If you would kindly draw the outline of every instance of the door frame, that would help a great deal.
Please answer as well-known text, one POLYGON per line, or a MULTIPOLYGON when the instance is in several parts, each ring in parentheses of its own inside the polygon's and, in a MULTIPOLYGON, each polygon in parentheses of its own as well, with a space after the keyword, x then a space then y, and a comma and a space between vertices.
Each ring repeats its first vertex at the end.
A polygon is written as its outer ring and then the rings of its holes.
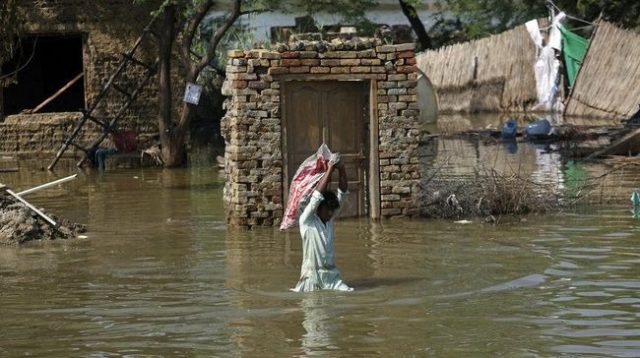
POLYGON ((347 82, 369 82, 369 138, 363 138, 365 141, 365 148, 369 147, 368 160, 368 168, 365 164, 366 175, 363 184, 367 186, 368 195, 365 200, 368 205, 369 217, 373 219, 380 219, 381 215, 380 181, 379 160, 379 123, 377 105, 377 80, 373 79, 369 80, 349 80, 343 81, 319 76, 312 78, 285 80, 281 80, 281 108, 282 120, 281 133, 282 137, 281 141, 282 145, 282 175, 283 203, 287 203, 289 192, 289 182, 288 171, 289 173, 287 133, 288 121, 286 112, 287 90, 287 82, 305 82, 324 81, 347 82))

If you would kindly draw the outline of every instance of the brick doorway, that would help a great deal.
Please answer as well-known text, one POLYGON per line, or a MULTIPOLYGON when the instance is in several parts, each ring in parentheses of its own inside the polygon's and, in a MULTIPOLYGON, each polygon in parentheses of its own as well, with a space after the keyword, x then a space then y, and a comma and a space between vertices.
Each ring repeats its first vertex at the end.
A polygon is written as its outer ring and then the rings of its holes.
MULTIPOLYGON (((291 81, 284 83, 284 99, 283 152, 286 158, 284 171, 285 201, 288 194, 288 185, 299 165, 309 156, 313 154, 322 143, 326 143, 332 151, 340 152, 347 169, 350 195, 349 202, 341 212, 342 217, 364 216, 368 214, 367 195, 368 142, 368 126, 369 122, 368 111, 368 83, 361 81, 291 81)), ((336 190, 338 177, 336 172, 330 189, 336 190)))

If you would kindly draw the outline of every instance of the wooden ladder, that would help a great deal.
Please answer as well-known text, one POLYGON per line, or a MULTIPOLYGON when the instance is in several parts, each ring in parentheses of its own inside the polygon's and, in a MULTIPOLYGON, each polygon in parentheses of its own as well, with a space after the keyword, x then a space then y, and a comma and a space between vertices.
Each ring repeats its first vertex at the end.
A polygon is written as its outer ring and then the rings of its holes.
POLYGON ((150 35, 159 38, 153 27, 158 16, 156 15, 151 20, 128 52, 122 54, 122 57, 116 69, 109 78, 100 91, 89 108, 81 109, 82 117, 76 124, 72 132, 64 141, 50 165, 48 166, 48 170, 53 170, 59 160, 68 148, 72 146, 84 152, 82 159, 76 164, 79 168, 113 130, 118 121, 125 115, 127 110, 137 98, 143 89, 157 72, 158 59, 157 56, 153 63, 147 63, 135 57, 136 52, 145 38, 150 35), (124 96, 125 100, 116 110, 110 112, 114 114, 109 118, 100 119, 93 114, 97 107, 109 93, 113 93, 114 90, 124 96), (76 140, 86 122, 90 121, 98 125, 102 128, 102 133, 92 142, 88 145, 83 145, 76 140), (119 85, 119 81, 125 77, 125 72, 128 66, 138 66, 144 68, 144 74, 139 80, 132 90, 119 85))

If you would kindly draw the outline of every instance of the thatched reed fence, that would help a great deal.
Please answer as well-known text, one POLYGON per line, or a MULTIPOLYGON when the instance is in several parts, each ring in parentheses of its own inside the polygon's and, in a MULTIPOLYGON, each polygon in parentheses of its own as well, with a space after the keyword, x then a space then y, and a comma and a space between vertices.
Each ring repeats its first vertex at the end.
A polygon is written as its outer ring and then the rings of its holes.
POLYGON ((418 66, 430 79, 438 96, 438 108, 441 113, 488 111, 513 112, 525 111, 536 105, 536 85, 534 71, 534 66, 536 59, 536 49, 525 26, 522 25, 500 34, 470 42, 452 45, 416 55, 418 66))
POLYGON ((588 117, 606 117, 615 122, 627 118, 637 111, 640 103, 640 34, 619 28, 608 22, 600 21, 592 37, 565 111, 565 115, 588 117))

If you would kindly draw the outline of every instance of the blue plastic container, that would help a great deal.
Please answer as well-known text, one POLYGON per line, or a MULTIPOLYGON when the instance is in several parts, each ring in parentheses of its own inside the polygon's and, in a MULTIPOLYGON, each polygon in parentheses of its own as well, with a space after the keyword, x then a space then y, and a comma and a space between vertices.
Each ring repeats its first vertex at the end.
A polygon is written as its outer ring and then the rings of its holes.
POLYGON ((512 119, 508 119, 504 124, 501 131, 501 139, 504 140, 514 140, 516 139, 517 131, 517 122, 512 119))
POLYGON ((546 119, 541 119, 532 122, 528 124, 524 131, 525 138, 538 138, 548 136, 551 132, 552 127, 550 122, 546 119))

